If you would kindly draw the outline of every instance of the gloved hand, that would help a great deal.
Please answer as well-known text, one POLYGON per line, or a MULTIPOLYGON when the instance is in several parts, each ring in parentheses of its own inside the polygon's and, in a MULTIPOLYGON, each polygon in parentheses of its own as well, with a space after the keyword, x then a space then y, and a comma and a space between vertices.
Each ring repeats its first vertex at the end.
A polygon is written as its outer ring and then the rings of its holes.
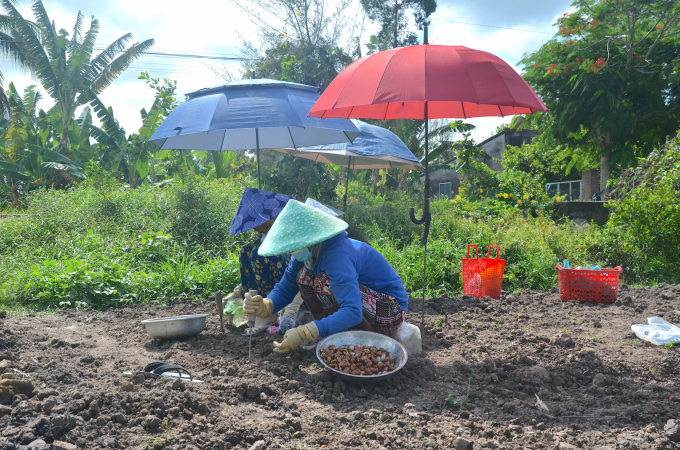
POLYGON ((251 296, 247 293, 244 300, 243 311, 246 316, 255 313, 257 317, 263 318, 263 319, 268 317, 273 313, 274 307, 273 302, 269 299, 263 299, 261 295, 251 296))
POLYGON ((308 324, 297 327, 289 330, 285 333, 283 342, 280 343, 274 342, 274 349, 273 351, 279 354, 284 354, 291 351, 300 345, 303 341, 307 340, 312 341, 319 337, 319 332, 315 322, 312 321, 308 324))
POLYGON ((243 299, 243 287, 240 285, 235 288, 233 292, 223 299, 223 302, 226 306, 226 303, 232 300, 239 299, 243 299))

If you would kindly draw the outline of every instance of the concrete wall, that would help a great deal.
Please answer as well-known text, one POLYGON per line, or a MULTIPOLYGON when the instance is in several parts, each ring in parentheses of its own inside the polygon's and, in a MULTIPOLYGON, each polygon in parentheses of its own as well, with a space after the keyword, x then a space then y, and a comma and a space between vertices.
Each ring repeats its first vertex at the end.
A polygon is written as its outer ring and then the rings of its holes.
POLYGON ((484 161, 488 167, 495 171, 500 172, 504 170, 502 163, 502 156, 506 147, 506 134, 500 134, 481 143, 479 146, 484 152, 493 159, 484 161))
POLYGON ((506 130, 506 131, 496 135, 479 144, 479 146, 487 155, 491 156, 492 160, 485 162, 491 169, 498 172, 502 172, 504 168, 502 164, 503 154, 508 145, 518 147, 530 142, 538 135, 538 131, 528 130, 516 131, 506 130))
MULTIPOLYGON (((452 197, 456 196, 460 187, 460 178, 458 174, 455 170, 451 169, 452 170, 439 170, 430 174, 430 184, 431 188, 430 197, 439 197, 439 183, 451 183, 451 193, 452 197)), ((422 177, 420 181, 424 182, 424 177, 422 177)))
POLYGON ((592 201, 588 202, 558 202, 558 209, 561 214, 568 216, 571 220, 582 219, 589 223, 593 221, 599 225, 603 225, 608 221, 610 209, 604 206, 604 202, 596 202, 592 201))

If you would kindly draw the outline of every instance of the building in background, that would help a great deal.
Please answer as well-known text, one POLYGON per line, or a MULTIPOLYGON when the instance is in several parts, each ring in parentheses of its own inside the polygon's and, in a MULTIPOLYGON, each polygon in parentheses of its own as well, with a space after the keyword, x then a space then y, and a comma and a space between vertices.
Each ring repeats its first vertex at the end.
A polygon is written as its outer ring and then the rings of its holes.
MULTIPOLYGON (((526 143, 530 143, 539 133, 534 130, 525 130, 507 129, 489 138, 478 144, 478 147, 485 153, 491 157, 491 159, 484 161, 491 169, 498 172, 502 172, 504 168, 502 164, 503 154, 508 146, 521 146, 526 143)), ((451 199, 458 193, 460 186, 460 175, 452 168, 450 169, 440 169, 430 174, 431 190, 430 197, 445 198, 451 199)), ((451 160, 444 163, 446 165, 451 165, 455 163, 455 160, 451 160)), ((424 175, 420 180, 424 183, 424 175)))

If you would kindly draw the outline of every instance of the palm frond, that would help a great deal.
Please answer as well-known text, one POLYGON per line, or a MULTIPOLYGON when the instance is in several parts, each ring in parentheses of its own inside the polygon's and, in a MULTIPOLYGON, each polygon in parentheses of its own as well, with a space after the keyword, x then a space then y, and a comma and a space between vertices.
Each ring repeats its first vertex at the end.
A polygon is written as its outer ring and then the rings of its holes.
POLYGON ((77 167, 76 163, 67 157, 59 153, 49 149, 42 147, 30 144, 28 144, 27 147, 29 151, 35 154, 40 156, 44 159, 52 162, 68 164, 77 167))
POLYGON ((37 109, 37 105, 42 98, 42 95, 36 89, 36 85, 29 85, 24 89, 23 94, 23 102, 28 112, 29 111, 34 111, 37 109))
POLYGON ((0 15, 0 31, 5 33, 9 33, 9 32, 12 28, 13 25, 11 17, 7 15, 1 14, 0 15))
POLYGON ((81 86, 86 84, 86 74, 90 67, 90 60, 99 31, 99 24, 98 20, 92 17, 90 28, 85 34, 82 44, 71 54, 67 63, 75 85, 81 86))
POLYGON ((107 132, 111 139, 119 145, 126 138, 115 119, 111 111, 108 110, 95 93, 90 91, 89 95, 91 98, 91 103, 97 116, 101 121, 103 130, 107 132))
POLYGON ((131 62, 140 57, 149 49, 153 46, 155 42, 154 39, 149 39, 141 43, 136 44, 131 47, 104 68, 94 81, 92 85, 93 90, 97 93, 100 93, 107 87, 123 72, 128 68, 131 62))
MULTIPOLYGON (((429 152, 428 155, 428 161, 432 162, 433 161, 443 153, 446 151, 451 149, 451 145, 445 146, 447 145, 444 145, 440 146, 434 150, 429 152)), ((425 158, 423 157, 420 162, 423 166, 425 163, 425 158)))
POLYGON ((115 147, 115 142, 109 134, 103 129, 94 125, 89 124, 87 127, 89 133, 95 140, 98 144, 106 146, 113 142, 115 147))
POLYGON ((24 167, 20 165, 11 163, 4 161, 0 161, 0 174, 22 181, 29 181, 33 178, 25 172, 29 171, 24 167))
POLYGON ((150 110, 146 115, 143 120, 143 124, 139 131, 139 135, 142 140, 147 141, 149 140, 159 125, 162 120, 162 114, 163 112, 160 106, 162 100, 155 99, 153 104, 150 110))
POLYGON ((14 37, 4 32, 0 32, 0 56, 1 56, 7 59, 14 65, 21 69, 28 69, 29 65, 25 54, 21 50, 18 43, 14 40, 14 37))
POLYGON ((127 45, 132 39, 132 33, 126 33, 126 34, 117 39, 92 60, 90 67, 86 75, 87 80, 91 82, 98 76, 100 72, 114 60, 117 54, 124 52, 127 45))
POLYGON ((76 122, 80 131, 81 135, 83 132, 85 127, 91 124, 92 121, 91 108, 88 106, 83 109, 83 110, 78 118, 76 122))
POLYGON ((24 103, 24 99, 20 96, 13 83, 10 83, 9 88, 9 93, 8 100, 11 110, 12 119, 15 123, 20 122, 22 118, 27 114, 26 107, 24 103))
POLYGON ((56 97, 60 84, 58 79, 52 67, 51 62, 45 51, 41 41, 34 32, 34 27, 20 15, 10 0, 2 0, 2 5, 12 19, 14 26, 11 34, 14 39, 26 54, 28 63, 39 79, 43 86, 52 97, 56 97))
POLYGON ((86 177, 77 167, 69 164, 58 163, 58 162, 45 161, 40 163, 41 167, 49 169, 56 171, 62 171, 74 177, 85 179, 86 177))
POLYGON ((4 89, 0 83, 0 119, 4 119, 9 116, 9 101, 6 93, 4 89))
POLYGON ((79 10, 77 16, 74 26, 71 38, 67 50, 70 56, 81 44, 82 38, 81 33, 83 20, 84 16, 79 10))
POLYGON ((58 37, 54 23, 50 19, 44 6, 41 0, 36 0, 32 7, 32 11, 37 20, 37 23, 40 28, 44 45, 48 49, 52 63, 58 63, 59 59, 63 59, 63 50, 59 47, 58 37))

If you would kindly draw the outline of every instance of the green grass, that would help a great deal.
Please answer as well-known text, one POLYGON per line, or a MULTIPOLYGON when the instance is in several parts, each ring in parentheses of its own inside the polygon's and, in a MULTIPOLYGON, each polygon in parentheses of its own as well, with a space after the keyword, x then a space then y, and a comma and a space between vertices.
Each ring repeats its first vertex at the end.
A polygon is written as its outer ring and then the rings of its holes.
POLYGON ((86 306, 104 308, 133 302, 154 301, 162 303, 177 297, 199 297, 219 289, 228 289, 238 283, 238 263, 237 250, 250 236, 228 237, 229 226, 243 187, 225 182, 200 182, 161 190, 148 188, 130 190, 114 185, 99 186, 89 184, 67 191, 42 191, 31 195, 24 219, 0 221, 0 304, 34 308, 86 306))
MULTIPOLYGON (((50 307, 83 307, 106 308, 141 302, 164 303, 178 297, 201 298, 217 290, 231 290, 238 282, 238 248, 255 238, 254 232, 229 237, 229 228, 244 186, 234 181, 222 180, 215 181, 197 180, 160 189, 143 187, 132 190, 120 186, 111 180, 93 178, 84 184, 66 191, 41 191, 31 194, 25 210, 7 212, 23 214, 23 218, 0 221, 0 306, 15 309, 44 310, 50 307)), ((555 264, 567 258, 573 265, 599 262, 589 257, 590 244, 598 238, 599 228, 586 230, 566 224, 558 225, 546 218, 526 219, 513 209, 505 206, 434 200, 432 204, 433 220, 428 248, 427 295, 461 293, 461 258, 465 258, 468 244, 477 243, 484 257, 489 244, 499 244, 506 263, 504 290, 547 289, 556 285, 555 264)), ((403 279, 406 287, 415 297, 422 294, 423 270, 423 248, 420 244, 422 228, 412 224, 408 217, 408 206, 423 202, 404 193, 393 193, 387 196, 373 196, 366 187, 351 182, 348 220, 357 223, 374 247, 384 255, 403 279)))

